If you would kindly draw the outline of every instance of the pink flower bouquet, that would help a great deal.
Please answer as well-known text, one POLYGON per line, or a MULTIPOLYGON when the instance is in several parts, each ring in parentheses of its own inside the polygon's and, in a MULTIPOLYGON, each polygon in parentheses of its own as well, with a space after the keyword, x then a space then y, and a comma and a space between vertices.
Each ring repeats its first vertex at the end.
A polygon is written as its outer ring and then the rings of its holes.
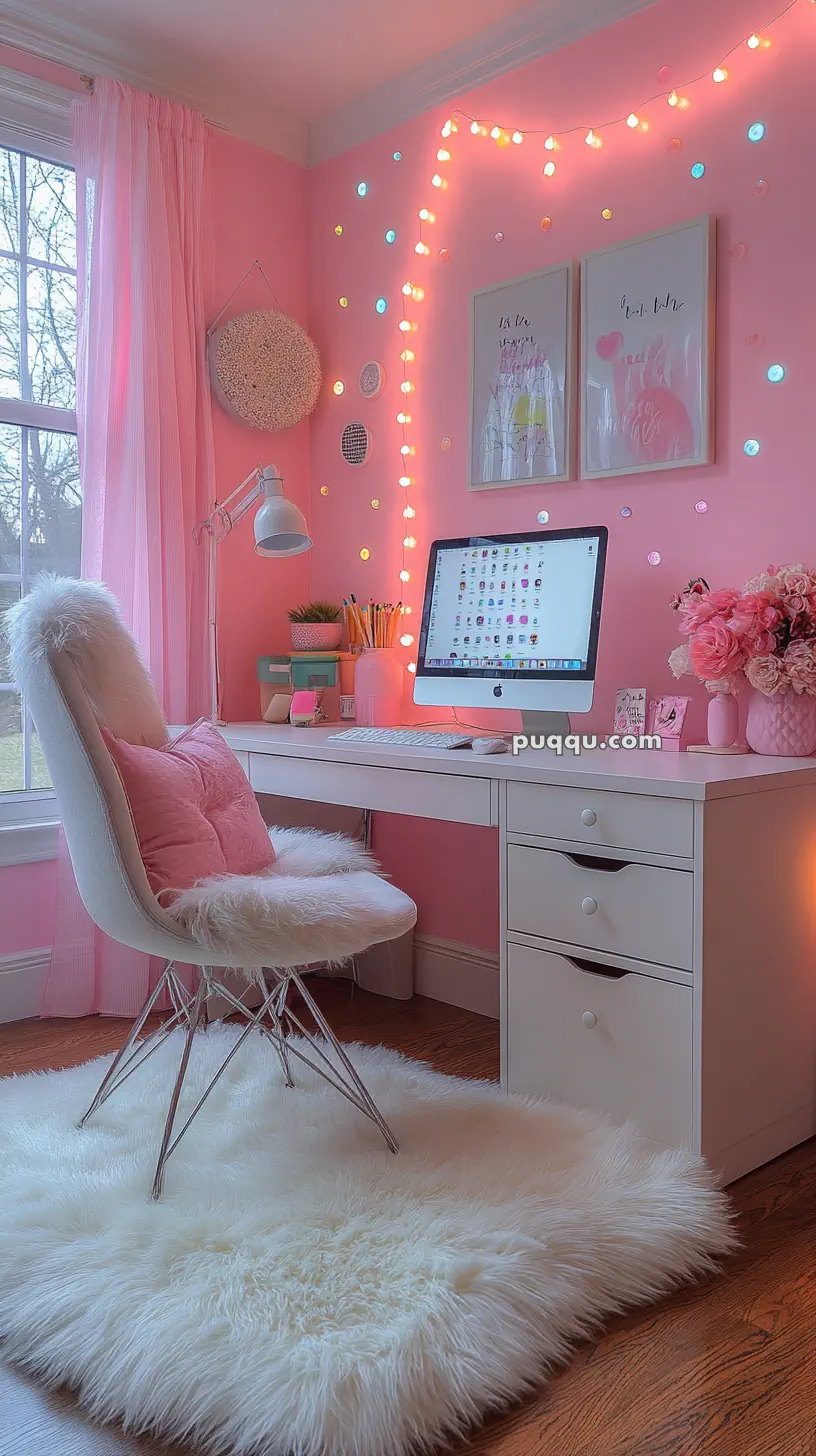
POLYGON ((676 678, 690 672, 704 682, 710 692, 737 692, 745 680, 766 697, 791 692, 816 697, 816 573, 799 563, 780 567, 771 567, 747 583, 741 591, 728 587, 712 592, 705 581, 696 578, 670 604, 680 615, 680 632, 687 639, 670 654, 669 664, 676 678))

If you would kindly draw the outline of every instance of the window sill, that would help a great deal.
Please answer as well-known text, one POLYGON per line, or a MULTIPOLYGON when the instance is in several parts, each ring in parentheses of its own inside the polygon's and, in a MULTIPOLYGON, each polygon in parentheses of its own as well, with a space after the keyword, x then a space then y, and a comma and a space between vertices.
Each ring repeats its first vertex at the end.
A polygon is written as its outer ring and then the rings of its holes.
POLYGON ((0 868, 14 865, 18 865, 56 859, 58 846, 59 820, 54 819, 46 821, 0 826, 0 868))

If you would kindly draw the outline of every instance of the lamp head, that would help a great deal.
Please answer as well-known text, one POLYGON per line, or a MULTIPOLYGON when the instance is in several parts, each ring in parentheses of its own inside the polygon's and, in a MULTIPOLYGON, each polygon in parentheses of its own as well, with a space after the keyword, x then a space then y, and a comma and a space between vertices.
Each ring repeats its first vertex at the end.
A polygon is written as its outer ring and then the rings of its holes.
POLYGON ((261 470, 259 479, 263 489, 264 499, 254 518, 255 549, 257 554, 267 557, 280 558, 299 554, 311 548, 312 544, 304 517, 300 510, 284 496, 282 478, 277 466, 270 465, 261 470))

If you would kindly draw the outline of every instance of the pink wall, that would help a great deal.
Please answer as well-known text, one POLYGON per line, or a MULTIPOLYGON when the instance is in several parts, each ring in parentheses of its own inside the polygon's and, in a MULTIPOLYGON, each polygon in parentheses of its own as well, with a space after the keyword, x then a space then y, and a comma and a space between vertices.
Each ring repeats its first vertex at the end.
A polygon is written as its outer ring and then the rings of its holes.
MULTIPOLYGON (((771 48, 734 53, 723 86, 707 79, 713 66, 775 8, 762 0, 668 0, 459 100, 465 112, 522 129, 578 129, 563 142, 553 179, 542 177, 542 136, 502 149, 462 127, 448 144, 454 159, 446 168, 434 160, 447 110, 437 110, 321 166, 311 178, 311 326, 322 351, 327 385, 312 428, 313 587, 319 595, 397 598, 404 494, 398 485, 401 284, 408 278, 423 285, 426 299, 407 311, 416 320, 413 413, 415 572, 407 597, 419 612, 428 544, 436 536, 535 528, 537 511, 546 506, 553 527, 605 522, 610 538, 596 705, 589 722, 608 727, 616 686, 644 683, 654 693, 674 687, 664 660, 677 639, 667 600, 690 576, 701 573, 714 583, 741 582, 768 562, 816 555, 816 522, 807 420, 812 412, 810 358, 813 341, 811 256, 816 200, 808 179, 816 8, 798 5, 771 32, 771 48), (470 291, 705 212, 719 218, 715 464, 707 468, 474 494, 466 493, 470 291), (345 466, 338 449, 341 427, 353 418, 362 418, 375 434, 372 462, 361 470, 345 466), (672 85, 704 72, 683 114, 659 101, 641 109, 642 99, 663 87, 656 73, 668 64, 672 85), (586 127, 636 108, 651 123, 648 135, 614 127, 598 152, 583 145, 586 127), (355 387, 359 366, 373 357, 389 371, 380 399, 365 405, 355 387), (436 211, 429 258, 416 257, 417 208, 436 211), (768 384, 764 370, 775 361, 788 369, 783 385, 768 384), (761 144, 747 142, 747 126, 760 118, 768 128, 761 144), (762 442, 760 457, 747 459, 741 446, 752 435, 762 442), (437 168, 451 179, 444 193, 428 185, 437 168), (690 165, 704 160, 705 178, 692 180, 690 165), (329 392, 335 377, 347 382, 340 399, 329 392), (389 300, 385 317, 373 310, 378 294, 389 300), (760 176, 771 184, 764 196, 753 190, 760 176), (746 257, 731 255, 736 242, 748 244, 746 257), (764 336, 760 347, 745 346, 752 332, 764 336), (370 184, 364 200, 355 195, 360 179, 370 184), (391 247, 383 239, 391 226, 399 236, 391 247), (654 549, 662 555, 658 568, 646 562, 654 549), (702 516, 693 507, 701 498, 710 505, 702 516)), ((435 826, 385 819, 378 826, 378 849, 402 883, 410 879, 434 933, 486 946, 495 944, 494 926, 461 905, 458 886, 467 882, 470 905, 495 902, 495 843, 460 830, 442 844, 435 826)), ((702 692, 694 687, 696 724, 702 725, 702 692)))
POLYGON ((51 946, 52 942, 56 896, 56 859, 29 864, 8 866, 0 870, 0 956, 51 946))

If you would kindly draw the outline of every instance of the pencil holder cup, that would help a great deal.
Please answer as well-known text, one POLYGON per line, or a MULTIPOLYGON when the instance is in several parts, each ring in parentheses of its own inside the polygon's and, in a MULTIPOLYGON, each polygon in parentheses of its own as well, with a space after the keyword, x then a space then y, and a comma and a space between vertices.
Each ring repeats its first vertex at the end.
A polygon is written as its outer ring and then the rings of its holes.
POLYGON ((398 725, 401 721, 404 672, 395 648, 364 648, 356 664, 354 688, 356 712, 356 720, 359 725, 381 727, 398 725))

